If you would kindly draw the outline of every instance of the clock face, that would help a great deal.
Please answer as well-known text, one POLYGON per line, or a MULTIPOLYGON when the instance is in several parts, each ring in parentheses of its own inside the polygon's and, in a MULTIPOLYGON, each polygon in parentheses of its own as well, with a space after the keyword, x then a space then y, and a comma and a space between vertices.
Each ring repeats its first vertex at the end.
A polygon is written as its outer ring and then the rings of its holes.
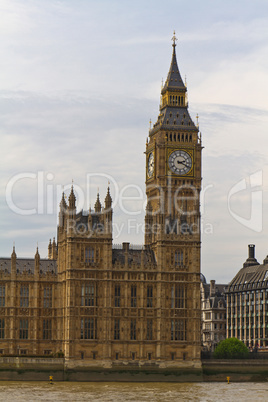
POLYGON ((192 166, 192 159, 190 155, 186 152, 182 150, 176 150, 170 154, 168 162, 169 163, 169 167, 171 171, 178 175, 184 175, 188 173, 191 170, 192 166))
POLYGON ((147 169, 148 175, 149 178, 153 176, 154 170, 154 154, 152 151, 149 155, 148 160, 148 165, 147 169))

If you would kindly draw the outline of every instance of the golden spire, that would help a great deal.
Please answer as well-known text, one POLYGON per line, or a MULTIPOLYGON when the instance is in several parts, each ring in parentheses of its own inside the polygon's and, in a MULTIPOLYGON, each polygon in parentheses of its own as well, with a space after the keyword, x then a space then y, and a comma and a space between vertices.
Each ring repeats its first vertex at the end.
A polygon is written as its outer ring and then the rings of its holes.
POLYGON ((173 36, 171 40, 173 41, 173 42, 172 46, 175 47, 176 46, 176 42, 178 39, 177 40, 175 33, 175 29, 173 35, 173 36))

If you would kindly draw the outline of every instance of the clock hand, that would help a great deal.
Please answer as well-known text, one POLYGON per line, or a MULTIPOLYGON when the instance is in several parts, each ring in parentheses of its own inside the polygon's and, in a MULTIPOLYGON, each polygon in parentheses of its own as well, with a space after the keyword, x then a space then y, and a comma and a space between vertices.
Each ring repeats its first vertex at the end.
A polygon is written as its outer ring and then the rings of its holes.
POLYGON ((182 164, 187 167, 185 159, 184 161, 178 161, 179 164, 182 164))

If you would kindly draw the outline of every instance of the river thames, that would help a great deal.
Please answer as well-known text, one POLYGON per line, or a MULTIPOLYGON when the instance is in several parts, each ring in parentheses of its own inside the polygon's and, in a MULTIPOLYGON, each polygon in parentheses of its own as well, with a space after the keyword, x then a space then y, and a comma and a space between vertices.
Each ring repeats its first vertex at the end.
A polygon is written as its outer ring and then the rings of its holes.
POLYGON ((268 383, 262 383, 220 383, 114 383, 55 382, 53 385, 45 382, 1 382, 0 384, 0 401, 6 401, 21 402, 25 401, 29 402, 34 401, 96 401, 100 402, 111 401, 123 402, 130 401, 157 401, 161 402, 168 401, 238 401, 268 401, 268 383))

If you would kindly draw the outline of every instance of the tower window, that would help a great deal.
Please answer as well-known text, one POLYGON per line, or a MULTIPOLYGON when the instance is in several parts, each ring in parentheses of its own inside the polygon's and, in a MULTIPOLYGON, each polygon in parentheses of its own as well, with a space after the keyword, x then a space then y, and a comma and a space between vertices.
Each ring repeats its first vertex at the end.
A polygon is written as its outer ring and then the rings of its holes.
POLYGON ((170 141, 172 141, 172 134, 170 134, 170 141))
POLYGON ((44 287, 43 298, 43 304, 44 308, 51 308, 52 306, 52 286, 46 286, 44 287))
POLYGON ((82 318, 81 321, 81 339, 97 339, 97 319, 95 318, 82 318))
POLYGON ((21 319, 19 325, 19 338, 22 339, 28 339, 28 319, 21 319))
POLYGON ((90 247, 86 247, 85 252, 85 262, 86 264, 93 263, 94 261, 94 249, 90 247))
POLYGON ((131 319, 130 332, 130 339, 132 340, 136 340, 136 319, 131 319))
POLYGON ((186 321, 181 319, 171 320, 171 340, 174 341, 182 341, 186 340, 186 321))
POLYGON ((27 285, 22 285, 20 289, 20 307, 29 307, 29 286, 27 285))
MULTIPOLYGON (((189 136, 189 141, 192 142, 192 135, 189 136)), ((190 124, 190 123, 189 122, 189 124, 190 124)))
POLYGON ((181 141, 184 141, 184 134, 182 134, 181 137, 181 141))
POLYGON ((183 251, 181 250, 176 250, 175 253, 175 266, 179 266, 183 265, 183 251))
POLYGON ((0 307, 4 307, 5 305, 5 284, 0 284, 0 307))
POLYGON ((186 136, 185 141, 188 142, 188 134, 186 134, 186 136))
POLYGON ((152 340, 153 338, 153 321, 152 319, 148 319, 147 322, 147 335, 146 339, 148 340, 152 340))
POLYGON ((115 293, 114 291, 115 298, 114 300, 115 304, 114 302, 115 307, 120 307, 120 285, 115 285, 115 289, 114 287, 115 293))
POLYGON ((5 337, 5 321, 4 319, 0 319, 0 339, 4 339, 5 337))
POLYGON ((44 340, 48 340, 52 339, 52 324, 51 319, 47 319, 43 320, 43 338, 44 340))
POLYGON ((91 283, 82 284, 81 291, 81 306, 92 306, 96 305, 96 298, 95 285, 93 282, 91 283))
POLYGON ((150 284, 148 287, 147 285, 147 307, 153 307, 153 288, 150 284))
POLYGON ((137 287, 136 285, 132 285, 131 288, 131 307, 137 307, 137 287))
POLYGON ((177 285, 172 285, 171 292, 171 308, 187 308, 187 290, 184 286, 176 284, 177 285))
POLYGON ((180 134, 178 134, 178 141, 180 141, 180 134))
POLYGON ((120 319, 115 319, 114 322, 114 339, 116 340, 120 340, 120 319))

